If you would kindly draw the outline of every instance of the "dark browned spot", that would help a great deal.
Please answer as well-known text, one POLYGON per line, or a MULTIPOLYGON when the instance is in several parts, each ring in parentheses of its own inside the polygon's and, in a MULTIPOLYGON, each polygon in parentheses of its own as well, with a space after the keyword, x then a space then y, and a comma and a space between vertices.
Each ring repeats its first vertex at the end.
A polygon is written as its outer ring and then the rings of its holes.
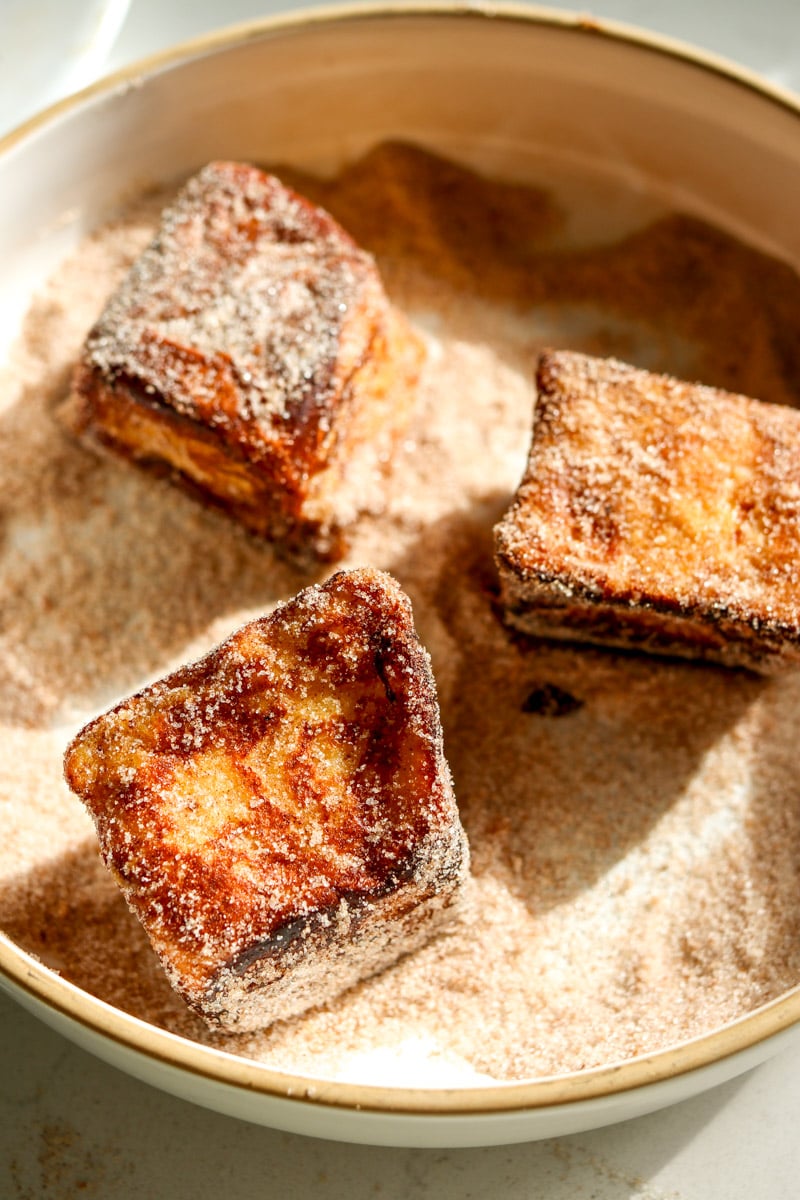
POLYGON ((560 717, 568 715, 582 708, 585 702, 552 683, 545 683, 534 688, 523 702, 521 711, 547 717, 560 717))

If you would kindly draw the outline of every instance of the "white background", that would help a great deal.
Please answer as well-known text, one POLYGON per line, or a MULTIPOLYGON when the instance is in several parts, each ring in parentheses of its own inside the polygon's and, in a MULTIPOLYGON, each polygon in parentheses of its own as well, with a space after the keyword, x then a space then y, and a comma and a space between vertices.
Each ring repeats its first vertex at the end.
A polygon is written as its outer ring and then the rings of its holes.
MULTIPOLYGON (((385 1150, 324 1143, 243 1124, 194 1107, 139 1084, 70 1045, 0 995, 0 1200, 73 1197, 232 1200, 271 1197, 365 1200, 405 1198, 534 1200, 795 1200, 800 1194, 800 1144, 796 1133, 800 1108, 800 1052, 784 1055, 740 1079, 666 1111, 606 1130, 517 1147, 452 1151, 385 1150)), ((590 14, 638 25, 713 50, 800 92, 800 0, 712 0, 600 0, 590 14)), ((120 32, 104 64, 113 69, 179 40, 219 26, 303 5, 275 0, 133 0, 120 32)), ((15 57, 10 0, 0 0, 0 128, 22 118, 66 84, 53 72, 38 86, 10 78, 15 57)), ((83 68, 83 79, 101 69, 96 61, 83 68)), ((588 12, 588 5, 562 4, 563 9, 588 12)), ((44 41, 53 36, 44 21, 38 35, 44 41)), ((75 83, 74 63, 63 78, 75 83)))

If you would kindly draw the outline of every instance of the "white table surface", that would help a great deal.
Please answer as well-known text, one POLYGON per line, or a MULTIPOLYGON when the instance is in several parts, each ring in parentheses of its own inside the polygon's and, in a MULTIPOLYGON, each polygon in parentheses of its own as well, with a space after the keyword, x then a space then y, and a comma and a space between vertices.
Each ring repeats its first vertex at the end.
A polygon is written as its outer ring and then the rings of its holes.
MULTIPOLYGON (((0 1200, 30 1200, 81 1196, 115 1200, 205 1200, 273 1197, 367 1200, 415 1197, 459 1200, 469 1197, 540 1200, 795 1200, 800 1196, 800 1051, 784 1054, 736 1081, 657 1114, 603 1130, 522 1146, 451 1151, 390 1150, 328 1143, 243 1124, 162 1094, 99 1062, 42 1025, 0 993, 0 1200)), ((561 4, 565 8, 635 24, 710 49, 800 92, 800 0, 599 0, 596 5, 561 4)), ((302 5, 285 0, 135 0, 105 64, 112 69, 182 39, 228 23, 302 5)), ((20 115, 35 105, 35 97, 19 96, 20 115)), ((3 34, 3 4, 0 0, 0 40, 3 34)))

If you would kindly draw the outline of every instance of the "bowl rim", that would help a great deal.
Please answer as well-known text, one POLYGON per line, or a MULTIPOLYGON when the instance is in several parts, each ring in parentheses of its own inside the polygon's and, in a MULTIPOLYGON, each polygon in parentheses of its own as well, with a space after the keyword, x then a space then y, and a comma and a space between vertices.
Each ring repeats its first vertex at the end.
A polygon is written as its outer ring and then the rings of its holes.
POLYGON ((342 0, 331 3, 315 3, 301 10, 291 10, 229 24, 143 56, 48 105, 0 136, 0 156, 59 116, 83 106, 87 102, 140 84, 145 78, 186 62, 267 37, 303 28, 379 19, 401 19, 406 17, 463 18, 548 27, 608 40, 693 66, 753 92, 800 116, 800 94, 717 52, 696 46, 676 37, 648 30, 627 22, 549 7, 525 0, 342 0))
MULTIPOLYGON (((703 1069, 751 1050, 800 1022, 800 986, 709 1032, 651 1053, 570 1073, 515 1081, 443 1088, 381 1086, 296 1075, 175 1034, 125 1012, 85 991, 43 964, 0 930, 0 985, 3 976, 35 1006, 40 1005, 88 1033, 152 1063, 248 1093, 339 1109, 426 1117, 500 1115, 607 1098, 703 1069)), ((800 118, 800 96, 719 55, 624 23, 508 0, 390 0, 386 3, 351 1, 245 21, 203 34, 139 59, 47 107, 0 137, 0 157, 58 118, 135 85, 149 77, 197 59, 266 38, 332 24, 405 18, 461 18, 547 27, 610 41, 681 62, 753 92, 800 118)))

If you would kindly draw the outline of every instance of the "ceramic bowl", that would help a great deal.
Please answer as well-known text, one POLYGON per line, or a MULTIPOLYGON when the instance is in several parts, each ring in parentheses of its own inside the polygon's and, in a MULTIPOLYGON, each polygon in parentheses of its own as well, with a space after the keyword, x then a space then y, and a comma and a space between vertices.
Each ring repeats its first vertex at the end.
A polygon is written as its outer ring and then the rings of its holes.
MULTIPOLYGON (((414 141, 506 176, 526 179, 544 160, 560 161, 704 217, 799 268, 800 108, 792 98, 715 59, 621 28, 522 7, 488 3, 341 8, 264 21, 201 39, 127 70, 50 109, 0 142, 0 330, 11 337, 33 290, 78 239, 139 189, 174 178, 215 157, 275 162, 328 171, 387 137, 414 141)), ((0 985, 53 1028, 125 1071, 194 1102, 251 1121, 318 1136, 377 1144, 447 1146, 506 1143, 572 1132, 643 1114, 724 1081, 778 1052, 800 1033, 800 990, 795 990, 723 1028, 665 1051, 602 1068, 517 1083, 461 1087, 387 1088, 293 1076, 171 1035, 100 1002, 55 974, 4 937, 0 937, 0 985)))

